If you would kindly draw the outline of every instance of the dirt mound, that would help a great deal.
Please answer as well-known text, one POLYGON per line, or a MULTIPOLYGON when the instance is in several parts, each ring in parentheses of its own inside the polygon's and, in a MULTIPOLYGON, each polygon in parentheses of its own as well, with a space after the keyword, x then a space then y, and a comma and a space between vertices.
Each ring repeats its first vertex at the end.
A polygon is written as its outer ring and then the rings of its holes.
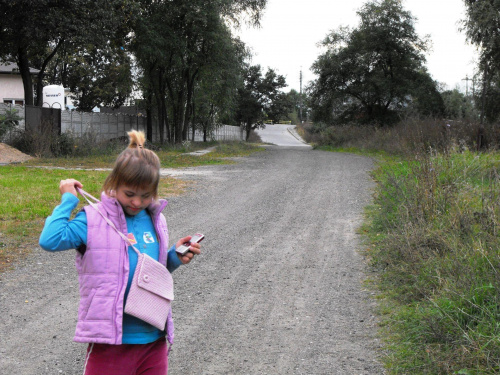
POLYGON ((0 164, 24 162, 32 158, 32 157, 6 144, 2 143, 0 143, 0 164))

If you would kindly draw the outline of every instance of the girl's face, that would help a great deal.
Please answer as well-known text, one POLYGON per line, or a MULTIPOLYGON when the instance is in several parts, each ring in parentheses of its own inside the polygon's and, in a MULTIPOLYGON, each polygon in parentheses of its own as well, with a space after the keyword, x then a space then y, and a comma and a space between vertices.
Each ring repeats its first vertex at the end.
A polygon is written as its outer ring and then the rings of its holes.
POLYGON ((138 188, 134 188, 126 186, 119 186, 116 191, 116 198, 121 205, 125 213, 131 216, 133 216, 137 214, 146 208, 150 205, 153 199, 154 193, 150 190, 146 190, 138 188))

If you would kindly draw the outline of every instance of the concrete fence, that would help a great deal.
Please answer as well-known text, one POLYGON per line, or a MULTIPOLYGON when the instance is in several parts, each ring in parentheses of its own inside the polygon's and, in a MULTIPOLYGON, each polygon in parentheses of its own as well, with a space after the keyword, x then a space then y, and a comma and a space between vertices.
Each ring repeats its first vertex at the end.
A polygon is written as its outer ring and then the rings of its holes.
MULTIPOLYGON (((126 132, 133 129, 146 132, 146 127, 147 117, 140 115, 133 115, 118 113, 84 112, 72 111, 65 110, 61 112, 61 133, 68 133, 75 137, 80 137, 86 134, 92 134, 98 141, 102 141, 119 137, 126 136, 126 132)), ((240 141, 244 140, 245 135, 242 129, 238 126, 220 125, 207 136, 207 140, 227 141, 231 140, 240 141)), ((12 132, 25 131, 25 107, 0 103, 0 115, 8 110, 15 109, 18 115, 21 119, 18 126, 12 132)), ((153 142, 159 142, 160 138, 158 126, 153 123, 153 132, 152 136, 153 142)), ((195 131, 195 141, 203 141, 203 133, 200 131, 195 131)), ((191 139, 191 132, 189 132, 189 139, 191 139)), ((12 136, 12 133, 6 136, 12 136)))

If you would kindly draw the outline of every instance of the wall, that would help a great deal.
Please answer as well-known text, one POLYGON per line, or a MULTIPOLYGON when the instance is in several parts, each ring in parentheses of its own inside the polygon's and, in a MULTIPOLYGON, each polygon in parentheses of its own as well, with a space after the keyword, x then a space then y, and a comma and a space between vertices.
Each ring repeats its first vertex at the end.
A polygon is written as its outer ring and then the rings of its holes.
MULTIPOLYGON (((124 114, 93 112, 61 111, 61 133, 70 133, 72 136, 79 137, 87 133, 90 133, 97 136, 97 140, 106 140, 126 136, 127 131, 134 129, 146 132, 146 117, 133 115, 124 114)), ((240 127, 227 125, 222 125, 209 136, 208 140, 230 140, 243 141, 245 136, 240 127)), ((20 106, 11 106, 0 103, 0 113, 2 113, 8 108, 14 108, 18 110, 18 115, 23 118, 15 131, 21 131, 25 129, 24 119, 25 115, 24 107, 20 106)), ((158 128, 153 123, 153 142, 159 142, 160 138, 158 128)), ((203 141, 203 132, 195 132, 195 141, 203 141)), ((191 132, 189 132, 189 139, 191 139, 191 132)))
POLYGON ((24 99, 24 91, 22 79, 20 75, 0 74, 0 103, 3 103, 5 98, 12 99, 17 99, 23 101, 24 99))

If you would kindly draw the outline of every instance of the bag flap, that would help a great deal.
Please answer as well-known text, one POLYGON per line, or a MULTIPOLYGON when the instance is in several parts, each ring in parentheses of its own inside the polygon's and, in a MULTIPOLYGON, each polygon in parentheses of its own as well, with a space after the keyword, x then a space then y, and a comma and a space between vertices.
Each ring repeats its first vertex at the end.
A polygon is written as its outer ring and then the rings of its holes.
POLYGON ((173 280, 171 275, 165 266, 155 260, 146 254, 140 254, 137 267, 139 268, 139 272, 137 280, 138 286, 160 296, 169 300, 174 300, 173 285, 173 280))

